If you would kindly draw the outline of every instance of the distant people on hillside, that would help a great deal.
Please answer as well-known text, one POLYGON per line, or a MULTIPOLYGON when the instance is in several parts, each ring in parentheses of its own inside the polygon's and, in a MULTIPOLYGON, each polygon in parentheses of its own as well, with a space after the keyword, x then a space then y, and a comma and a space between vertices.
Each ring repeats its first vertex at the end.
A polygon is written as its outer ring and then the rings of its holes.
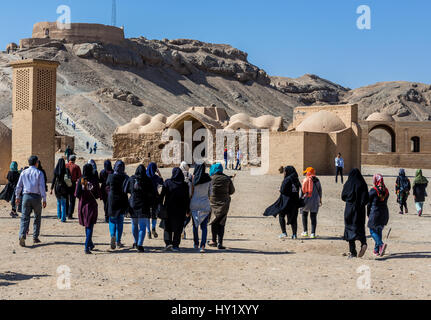
POLYGON ((33 236, 33 243, 36 244, 42 243, 39 238, 40 232, 42 213, 42 208, 46 208, 46 198, 45 179, 43 173, 37 169, 38 164, 38 160, 37 156, 31 156, 28 162, 30 167, 21 173, 15 192, 17 206, 22 202, 22 207, 23 211, 21 221, 19 236, 19 242, 20 246, 25 247, 26 245, 26 238, 29 227, 31 214, 33 210, 35 216, 33 236))
POLYGON ((369 203, 367 207, 367 215, 369 219, 368 224, 369 230, 370 228, 370 233, 375 242, 375 247, 373 252, 375 256, 383 257, 387 248, 387 244, 383 243, 383 237, 382 233, 384 228, 388 223, 389 219, 389 210, 387 205, 389 197, 389 191, 385 185, 383 176, 380 174, 376 174, 373 178, 373 188, 369 192, 369 203))
POLYGON ((310 167, 303 172, 306 174, 306 178, 304 179, 301 191, 301 196, 304 200, 304 207, 301 209, 303 225, 303 230, 302 237, 309 237, 308 228, 308 217, 310 214, 311 224, 311 233, 310 238, 315 240, 316 236, 317 222, 317 217, 319 209, 322 205, 322 197, 323 193, 321 184, 319 180, 316 176, 316 172, 314 168, 310 167))
POLYGON ((208 226, 211 210, 210 198, 212 193, 212 179, 206 172, 206 164, 200 164, 195 166, 193 179, 192 192, 192 196, 190 204, 190 209, 193 221, 194 249, 199 249, 201 253, 205 252, 208 230, 208 226), (202 236, 201 241, 199 244, 199 227, 202 231, 202 236))
POLYGON ((86 144, 86 148, 88 151, 90 144, 87 140, 86 144))
POLYGON ((186 215, 189 210, 190 200, 189 187, 185 181, 184 175, 181 169, 177 167, 173 169, 171 179, 166 180, 163 186, 161 197, 167 212, 167 219, 164 220, 164 239, 167 251, 179 252, 179 248, 181 241, 181 235, 183 231, 186 215))
POLYGON ((279 221, 282 233, 279 237, 281 239, 287 238, 287 234, 286 225, 291 225, 292 233, 292 238, 293 240, 297 239, 297 222, 298 212, 301 205, 300 200, 299 193, 301 189, 301 184, 296 170, 293 166, 289 166, 282 169, 281 171, 284 175, 284 179, 281 186, 279 199, 265 211, 264 216, 279 216, 279 221), (287 222, 285 221, 287 216, 287 222))
POLYGON ((92 154, 93 154, 93 148, 90 148, 89 153, 92 154))
POLYGON ((57 199, 57 217, 62 223, 66 222, 67 215, 66 208, 66 203, 70 188, 72 187, 72 183, 71 174, 69 170, 66 166, 65 160, 62 158, 60 158, 57 164, 53 174, 53 178, 51 186, 51 190, 50 194, 52 195, 55 190, 55 195, 57 199))
POLYGON ((210 199, 211 211, 211 222, 210 222, 212 234, 212 241, 208 246, 216 247, 220 250, 225 250, 224 241, 225 228, 230 207, 231 201, 231 197, 235 192, 235 188, 231 178, 223 173, 223 167, 221 163, 217 163, 211 166, 210 175, 212 179, 212 191, 210 199))
POLYGON ((76 164, 76 156, 72 154, 69 161, 66 165, 67 169, 70 171, 71 177, 72 185, 69 189, 66 203, 67 217, 70 220, 72 220, 75 209, 76 198, 75 196, 76 186, 82 174, 81 172, 81 168, 76 164))
POLYGON ((101 197, 104 204, 105 220, 106 223, 109 223, 109 218, 107 205, 107 201, 109 192, 109 188, 107 186, 107 182, 108 176, 114 172, 112 166, 112 164, 110 160, 106 160, 104 163, 104 168, 100 173, 99 177, 99 181, 101 184, 101 197))
POLYGON ((416 170, 416 175, 413 186, 413 194, 416 206, 417 213, 420 218, 423 214, 424 203, 427 196, 427 192, 426 191, 428 184, 428 180, 424 177, 421 169, 416 170))
POLYGON ((125 165, 123 161, 119 160, 114 164, 114 173, 108 176, 107 183, 107 187, 109 188, 108 203, 109 227, 111 238, 111 249, 114 250, 117 248, 123 248, 124 246, 121 241, 123 232, 124 218, 128 210, 129 205, 128 201, 128 197, 123 188, 124 184, 129 178, 125 172, 125 165))
POLYGON ((18 170, 18 166, 17 162, 13 161, 10 165, 10 170, 7 175, 7 177, 8 183, 0 194, 0 200, 3 200, 11 203, 11 209, 10 216, 13 218, 17 218, 18 216, 16 208, 16 202, 15 204, 16 199, 15 190, 20 176, 20 172, 18 170))
POLYGON ((365 254, 367 249, 367 245, 365 229, 366 215, 366 207, 369 202, 369 196, 368 187, 359 169, 354 168, 350 173, 347 181, 343 188, 342 195, 342 200, 346 203, 344 215, 345 229, 344 238, 349 244, 349 258, 363 257, 365 254), (358 255, 356 249, 356 242, 358 239, 361 243, 361 249, 358 255))
POLYGON ((341 153, 338 153, 337 157, 335 158, 336 174, 335 180, 337 184, 338 182, 338 177, 340 174, 341 178, 341 182, 343 185, 344 181, 344 178, 343 173, 345 165, 344 160, 342 157, 341 153))
POLYGON ((402 215, 404 214, 404 210, 405 208, 405 213, 408 214, 408 209, 407 202, 410 192, 411 188, 411 184, 409 179, 406 176, 405 170, 404 169, 400 169, 399 174, 399 176, 397 177, 395 189, 396 190, 397 200, 400 206, 400 214, 402 215))
POLYGON ((94 154, 96 154, 97 153, 98 145, 95 141, 93 148, 94 154))
POLYGON ((97 222, 98 216, 98 206, 97 199, 101 199, 101 195, 98 182, 93 173, 93 168, 90 163, 83 166, 83 175, 78 181, 75 193, 75 197, 79 199, 78 210, 78 216, 80 225, 85 227, 86 232, 85 253, 90 255, 95 248, 92 238, 93 236, 94 226, 97 222))

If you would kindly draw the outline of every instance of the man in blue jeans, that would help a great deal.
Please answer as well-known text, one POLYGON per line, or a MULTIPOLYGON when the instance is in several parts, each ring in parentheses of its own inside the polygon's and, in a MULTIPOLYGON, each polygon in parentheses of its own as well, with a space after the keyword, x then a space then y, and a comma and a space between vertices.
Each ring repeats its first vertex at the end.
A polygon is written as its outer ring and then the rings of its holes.
POLYGON ((45 179, 43 173, 37 169, 38 157, 33 156, 28 159, 29 168, 23 171, 20 176, 15 192, 17 205, 19 206, 22 200, 22 213, 19 236, 19 240, 20 246, 25 247, 25 243, 27 232, 29 228, 31 212, 34 211, 35 217, 33 236, 33 240, 34 244, 42 243, 39 239, 41 223, 42 207, 46 209, 46 200, 45 179))

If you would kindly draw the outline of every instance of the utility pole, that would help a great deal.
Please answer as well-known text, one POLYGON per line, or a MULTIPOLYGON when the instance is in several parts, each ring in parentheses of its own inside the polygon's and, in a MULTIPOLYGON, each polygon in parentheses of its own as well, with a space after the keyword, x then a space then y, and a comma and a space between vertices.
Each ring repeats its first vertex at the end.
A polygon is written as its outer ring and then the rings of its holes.
POLYGON ((112 0, 112 18, 111 22, 112 26, 116 26, 117 22, 117 9, 116 0, 112 0))

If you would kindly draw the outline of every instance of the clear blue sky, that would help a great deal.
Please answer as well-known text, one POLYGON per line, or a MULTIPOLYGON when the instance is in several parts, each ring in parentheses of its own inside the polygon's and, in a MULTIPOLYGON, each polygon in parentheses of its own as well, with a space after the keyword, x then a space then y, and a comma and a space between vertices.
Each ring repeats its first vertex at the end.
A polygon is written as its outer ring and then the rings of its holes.
MULTIPOLYGON (((127 37, 145 36, 150 39, 163 39, 189 38, 216 43, 226 43, 249 53, 249 61, 273 75, 297 77, 307 73, 313 73, 348 87, 354 88, 382 81, 400 80, 431 83, 431 1, 426 0, 246 0, 118 0, 118 25, 124 25, 127 37), (359 30, 355 24, 359 15, 355 12, 359 5, 370 5, 372 21, 371 30, 359 30)), ((111 0, 22 0, 18 1, 2 1, 0 15, 0 46, 4 49, 8 42, 18 42, 20 38, 30 37, 33 24, 39 21, 56 21, 58 16, 56 12, 57 6, 62 4, 69 5, 72 11, 72 22, 85 22, 111 24, 111 0)))

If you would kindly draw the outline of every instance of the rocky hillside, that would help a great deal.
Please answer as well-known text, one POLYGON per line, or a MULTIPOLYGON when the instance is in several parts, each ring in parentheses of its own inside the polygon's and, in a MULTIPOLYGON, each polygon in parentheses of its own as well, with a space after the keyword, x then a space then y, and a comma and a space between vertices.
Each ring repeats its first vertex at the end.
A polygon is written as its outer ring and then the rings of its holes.
POLYGON ((11 55, 0 53, 0 120, 9 126, 11 121, 11 70, 6 66, 10 61, 25 58, 53 59, 61 63, 58 74, 58 104, 63 112, 63 118, 59 122, 57 131, 77 135, 78 145, 82 149, 86 141, 97 141, 107 153, 112 146, 111 136, 116 127, 124 124, 143 112, 153 115, 160 113, 167 115, 181 112, 191 106, 214 104, 225 108, 230 115, 240 112, 246 112, 253 116, 268 114, 284 117, 287 123, 291 120, 293 108, 297 106, 322 104, 359 103, 362 119, 376 111, 385 110, 403 120, 429 120, 431 112, 431 86, 404 82, 382 83, 354 90, 346 88, 314 75, 305 75, 297 79, 269 76, 260 68, 249 63, 246 53, 227 45, 206 43, 194 40, 148 40, 142 37, 128 40, 124 46, 93 44, 67 44, 55 41, 39 47, 21 50, 11 55), (67 117, 78 125, 75 131, 65 123, 67 117))

